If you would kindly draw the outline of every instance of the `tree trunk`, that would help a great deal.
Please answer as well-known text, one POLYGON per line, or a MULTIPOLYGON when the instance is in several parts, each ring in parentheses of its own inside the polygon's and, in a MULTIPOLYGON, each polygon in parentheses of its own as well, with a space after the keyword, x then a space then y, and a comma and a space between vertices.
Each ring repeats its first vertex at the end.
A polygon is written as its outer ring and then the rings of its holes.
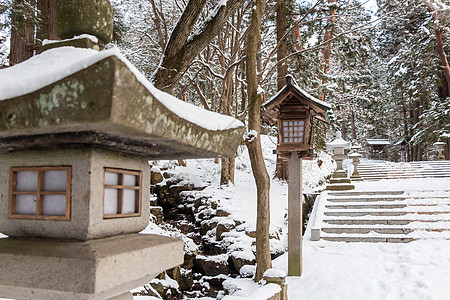
MULTIPOLYGON (((288 53, 287 46, 287 39, 282 37, 285 36, 287 28, 287 15, 286 11, 285 0, 278 0, 276 14, 276 25, 277 41, 277 45, 279 42, 279 46, 277 50, 277 61, 280 61, 286 57, 288 53)), ((277 89, 280 90, 286 85, 286 78, 288 69, 285 61, 282 63, 277 65, 277 89)))
POLYGON ((41 42, 45 39, 56 40, 57 38, 54 29, 54 13, 53 9, 55 0, 37 0, 37 9, 39 10, 40 14, 39 13, 41 20, 40 25, 37 29, 36 36, 37 40, 41 42))
POLYGON ((450 69, 446 54, 445 53, 443 46, 442 33, 441 29, 437 28, 435 30, 435 34, 437 42, 437 46, 436 47, 438 53, 440 57, 442 67, 444 72, 447 85, 447 93, 448 95, 448 90, 450 90, 450 69))
POLYGON ((168 91, 173 89, 172 85, 180 79, 183 74, 189 67, 191 63, 195 58, 211 41, 222 29, 229 15, 234 12, 236 8, 244 2, 243 0, 227 0, 223 6, 223 2, 219 3, 217 7, 216 14, 211 18, 207 19, 203 25, 201 31, 195 34, 192 33, 196 24, 200 14, 207 2, 206 0, 189 0, 181 17, 174 29, 168 41, 164 52, 163 59, 160 65, 153 76, 153 80, 156 87, 163 90, 168 91))
MULTIPOLYGON (((335 23, 336 18, 334 15, 336 14, 336 10, 334 7, 334 9, 330 11, 330 15, 327 20, 327 23, 323 41, 325 43, 330 40, 331 40, 332 36, 332 28, 334 21, 335 23)), ((325 76, 328 72, 329 67, 330 63, 331 51, 331 43, 327 43, 329 44, 325 45, 322 51, 324 66, 324 74, 325 76)), ((338 0, 328 0, 329 5, 333 4, 337 4, 338 0)), ((324 86, 327 81, 325 77, 324 76, 322 83, 324 86)), ((325 91, 322 95, 321 100, 325 101, 325 91)))
POLYGON ((342 138, 345 140, 347 140, 347 122, 344 118, 342 121, 341 130, 342 138))
POLYGON ((265 0, 255 0, 251 18, 251 22, 248 34, 247 46, 246 67, 249 110, 248 126, 249 132, 256 132, 256 136, 246 141, 251 162, 252 169, 257 188, 257 213, 256 236, 256 253, 257 267, 254 280, 257 282, 262 279, 264 272, 271 267, 271 259, 269 243, 270 210, 269 203, 270 179, 264 162, 260 139, 260 111, 264 95, 258 91, 258 86, 256 68, 256 57, 261 31, 261 22, 265 7, 265 0))
POLYGON ((357 139, 356 130, 355 117, 355 113, 353 109, 351 112, 351 120, 352 136, 352 141, 357 139))
POLYGON ((234 173, 235 167, 235 157, 231 157, 233 158, 221 158, 221 177, 220 184, 222 185, 226 185, 230 183, 230 182, 234 184, 234 179, 235 171, 234 173))
POLYGON ((12 25, 11 32, 11 41, 10 60, 9 64, 12 66, 33 57, 35 42, 34 44, 35 27, 33 23, 34 15, 34 9, 30 8, 35 6, 36 2, 35 0, 16 0, 13 5, 13 12, 11 18, 12 25), (19 11, 19 4, 28 4, 23 11, 19 11))
MULTIPOLYGON (((283 59, 288 55, 287 41, 286 37, 283 39, 286 33, 287 27, 287 21, 286 4, 285 0, 278 0, 276 14, 276 21, 277 43, 279 46, 277 50, 277 62, 283 59)), ((286 84, 286 78, 288 70, 287 65, 285 61, 282 63, 277 65, 277 87, 278 91, 282 89, 286 84)), ((287 164, 285 163, 283 164, 281 159, 277 155, 276 174, 277 178, 284 180, 288 180, 287 164)))

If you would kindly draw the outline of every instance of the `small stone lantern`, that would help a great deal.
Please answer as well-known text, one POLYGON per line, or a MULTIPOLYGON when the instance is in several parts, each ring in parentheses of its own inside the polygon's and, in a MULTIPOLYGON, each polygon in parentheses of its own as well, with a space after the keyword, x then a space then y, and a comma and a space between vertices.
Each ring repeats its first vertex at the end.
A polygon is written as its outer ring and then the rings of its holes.
POLYGON ((408 141, 407 143, 406 139, 402 138, 396 143, 394 144, 397 146, 401 156, 400 159, 401 162, 406 162, 406 152, 408 141))
POLYGON ((315 155, 312 147, 313 129, 313 120, 316 119, 327 123, 327 113, 332 107, 327 103, 314 98, 299 87, 292 76, 287 76, 286 81, 286 86, 281 89, 278 93, 263 105, 262 118, 271 125, 278 124, 278 144, 276 152, 283 160, 288 160, 289 183, 288 190, 288 212, 289 218, 288 229, 289 233, 288 246, 288 276, 300 276, 302 272, 302 229, 303 225, 302 218, 302 158, 311 158, 315 155))
POLYGON ((343 139, 340 131, 336 131, 336 138, 331 142, 326 144, 328 149, 329 149, 334 153, 333 158, 336 162, 337 163, 337 167, 336 172, 345 173, 346 176, 346 174, 345 170, 343 168, 343 160, 347 158, 347 155, 345 154, 345 150, 350 150, 351 143, 346 141, 343 139))
POLYGON ((437 158, 437 160, 445 160, 445 158, 444 154, 443 154, 446 143, 438 141, 433 144, 435 147, 435 148, 438 153, 437 158))
POLYGON ((340 131, 336 131, 336 138, 331 142, 326 144, 328 149, 334 152, 332 158, 336 161, 337 167, 336 171, 333 173, 333 177, 330 181, 331 184, 326 188, 329 190, 347 190, 354 189, 354 185, 352 185, 347 173, 343 168, 343 161, 347 158, 346 151, 350 150, 351 143, 346 141, 343 139, 340 131))
POLYGON ((356 151, 353 152, 349 154, 349 158, 353 159, 352 160, 353 168, 353 172, 351 176, 350 177, 351 181, 361 181, 363 180, 358 171, 357 166, 359 165, 360 159, 362 155, 356 151))

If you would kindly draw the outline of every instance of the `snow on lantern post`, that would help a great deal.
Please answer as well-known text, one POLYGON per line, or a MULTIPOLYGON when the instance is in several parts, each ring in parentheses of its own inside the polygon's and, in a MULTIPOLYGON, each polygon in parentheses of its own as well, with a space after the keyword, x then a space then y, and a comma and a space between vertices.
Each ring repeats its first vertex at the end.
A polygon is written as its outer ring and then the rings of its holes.
POLYGON ((302 218, 302 159, 309 159, 314 157, 313 145, 313 121, 316 119, 327 123, 327 112, 332 109, 330 105, 313 97, 300 88, 298 86, 292 76, 288 75, 286 78, 286 86, 281 89, 275 96, 263 104, 262 115, 263 120, 271 125, 277 124, 278 128, 278 143, 276 152, 282 160, 288 161, 288 173, 289 179, 288 194, 288 276, 300 276, 302 272, 302 229, 303 225, 302 218))
POLYGON ((396 143, 394 144, 397 146, 401 156, 400 159, 401 162, 406 162, 406 148, 408 143, 407 143, 406 139, 403 138, 396 143))

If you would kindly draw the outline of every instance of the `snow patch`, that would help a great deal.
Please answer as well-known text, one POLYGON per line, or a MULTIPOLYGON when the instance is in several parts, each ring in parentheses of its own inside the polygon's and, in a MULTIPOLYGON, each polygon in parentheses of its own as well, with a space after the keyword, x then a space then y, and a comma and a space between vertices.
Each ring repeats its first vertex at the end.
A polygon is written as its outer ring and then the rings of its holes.
POLYGON ((75 36, 73 38, 61 40, 52 40, 44 39, 42 43, 43 46, 61 42, 65 42, 74 40, 83 39, 90 39, 92 42, 97 44, 98 43, 98 39, 96 36, 88 34, 81 34, 83 35, 75 36))

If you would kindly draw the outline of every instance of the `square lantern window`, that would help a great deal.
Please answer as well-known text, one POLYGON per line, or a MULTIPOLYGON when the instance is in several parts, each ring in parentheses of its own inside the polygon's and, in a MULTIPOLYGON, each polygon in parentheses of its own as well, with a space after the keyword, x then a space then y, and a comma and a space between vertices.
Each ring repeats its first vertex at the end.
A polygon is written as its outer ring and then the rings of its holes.
POLYGON ((121 169, 105 168, 104 173, 104 218, 118 218, 140 216, 141 190, 141 175, 140 171, 124 170, 121 169))
POLYGON ((282 123, 282 143, 285 144, 295 144, 304 143, 305 137, 305 121, 304 119, 302 120, 282 120, 281 125, 282 123))
POLYGON ((9 217, 10 218, 47 220, 70 220, 71 196, 71 166, 64 166, 62 167, 14 167, 10 169, 9 217))

